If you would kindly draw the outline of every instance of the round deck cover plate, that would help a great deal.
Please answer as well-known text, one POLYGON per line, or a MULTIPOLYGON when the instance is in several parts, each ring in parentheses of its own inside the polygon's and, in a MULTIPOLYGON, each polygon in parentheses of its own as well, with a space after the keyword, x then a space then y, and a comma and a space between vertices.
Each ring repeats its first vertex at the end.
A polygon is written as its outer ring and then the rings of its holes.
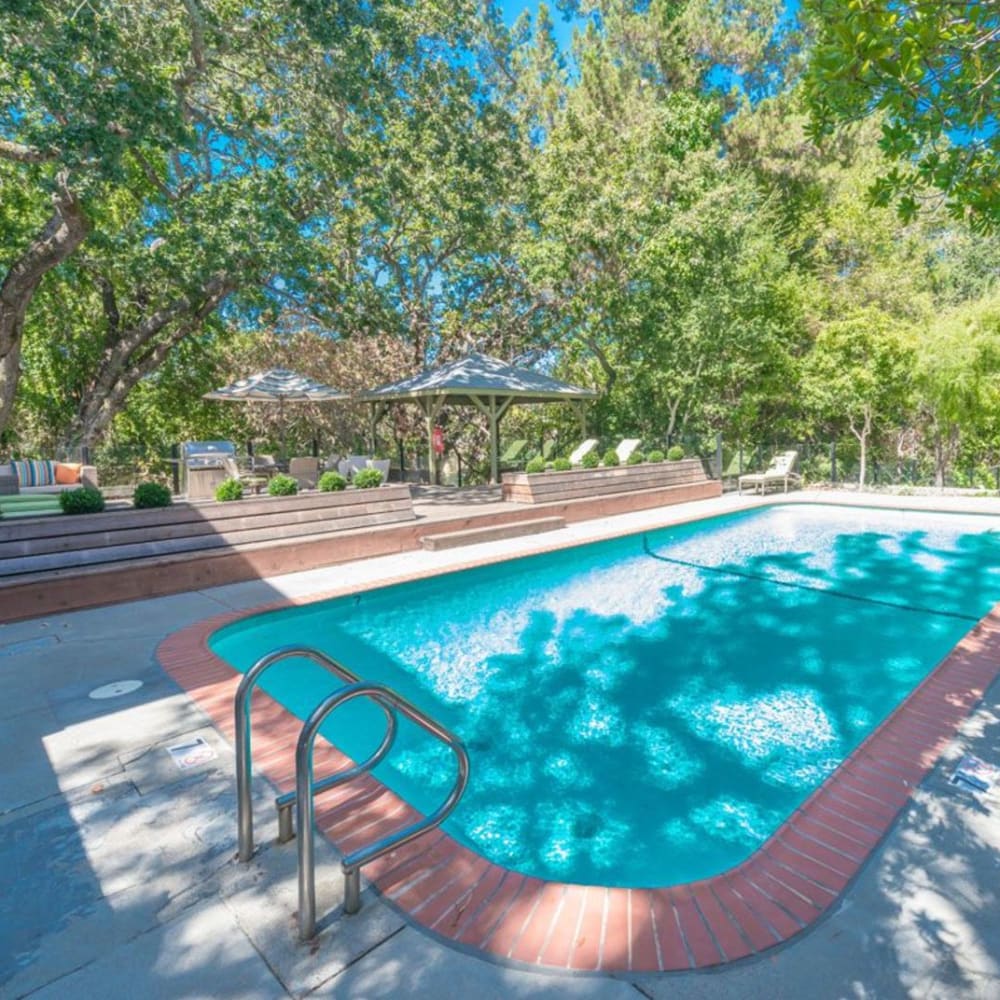
POLYGON ((131 679, 117 681, 101 686, 91 691, 88 696, 92 699, 99 700, 117 697, 134 692, 143 686, 143 681, 131 679))

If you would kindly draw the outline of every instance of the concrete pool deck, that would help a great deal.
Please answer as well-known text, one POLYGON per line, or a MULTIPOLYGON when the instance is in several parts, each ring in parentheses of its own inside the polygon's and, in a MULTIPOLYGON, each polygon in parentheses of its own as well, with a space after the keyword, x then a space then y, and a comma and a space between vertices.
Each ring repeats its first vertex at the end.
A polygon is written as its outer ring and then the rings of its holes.
MULTIPOLYGON (((0 996, 79 997, 483 996, 690 997, 995 997, 1000 995, 1000 801, 981 800, 948 784, 949 763, 966 751, 1000 763, 1000 686, 995 682, 906 805, 890 833, 824 919, 785 946, 708 972, 585 976, 529 971, 473 957, 440 944, 366 890, 361 914, 347 918, 338 910, 342 888, 336 854, 321 838, 317 842, 321 934, 314 944, 295 944, 295 847, 276 845, 267 785, 257 781, 260 850, 248 867, 234 862, 235 816, 231 750, 196 704, 174 684, 153 659, 158 643, 178 629, 223 613, 328 591, 344 582, 357 586, 552 547, 549 535, 440 552, 413 552, 287 576, 0 626, 0 673, 6 693, 0 717, 0 996), (181 771, 165 749, 201 736, 216 757, 181 771), (135 678, 144 687, 116 698, 93 700, 87 694, 105 683, 135 678)), ((725 498, 573 525, 558 534, 564 544, 755 505, 752 498, 725 498)), ((905 506, 1000 513, 998 501, 906 498, 905 506)), ((863 496, 864 504, 902 506, 901 499, 863 496)), ((826 493, 795 499, 855 500, 857 496, 826 493)))

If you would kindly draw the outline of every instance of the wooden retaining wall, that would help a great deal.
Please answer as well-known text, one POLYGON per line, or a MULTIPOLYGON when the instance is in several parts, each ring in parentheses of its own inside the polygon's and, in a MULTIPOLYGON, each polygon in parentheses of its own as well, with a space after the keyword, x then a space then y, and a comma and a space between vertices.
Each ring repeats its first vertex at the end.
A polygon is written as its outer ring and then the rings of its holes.
MULTIPOLYGON (((322 521, 311 523, 309 534, 297 534, 289 521, 286 535, 278 529, 269 540, 174 552, 149 557, 69 566, 0 577, 0 623, 54 613, 207 588, 247 580, 259 579, 421 548, 421 539, 430 532, 452 532, 535 519, 543 515, 563 518, 568 523, 721 496, 720 482, 704 480, 689 484, 564 500, 541 505, 509 504, 509 510, 468 511, 434 521, 432 530, 425 518, 416 518, 407 485, 394 485, 353 495, 366 495, 366 502, 384 503, 394 498, 401 504, 395 522, 372 523, 367 526, 344 528, 347 520, 338 521, 339 530, 322 521)), ((72 518, 66 516, 0 524, 0 555, 12 552, 6 545, 25 541, 43 523, 51 529, 44 544, 51 549, 72 522, 89 535, 110 530, 108 517, 147 517, 152 511, 126 511, 72 518)), ((225 512, 254 518, 269 507, 276 515, 289 498, 266 498, 229 503, 225 512)), ((349 504, 352 492, 323 495, 349 504)), ((202 513, 202 520, 211 520, 207 505, 190 505, 202 513)), ((182 505, 161 511, 169 522, 182 505)), ((123 520, 122 531, 133 531, 137 525, 123 520)), ((303 517, 313 508, 309 504, 299 509, 303 517)), ((172 526, 178 532, 186 520, 182 518, 172 526)), ((293 511, 281 510, 281 517, 288 517, 293 511)), ((314 495, 307 494, 298 499, 311 500, 314 495)))
POLYGON ((589 469, 578 468, 562 472, 550 471, 539 473, 505 473, 502 478, 503 498, 509 501, 535 504, 636 491, 667 488, 709 482, 699 458, 653 463, 643 463, 639 465, 589 469))

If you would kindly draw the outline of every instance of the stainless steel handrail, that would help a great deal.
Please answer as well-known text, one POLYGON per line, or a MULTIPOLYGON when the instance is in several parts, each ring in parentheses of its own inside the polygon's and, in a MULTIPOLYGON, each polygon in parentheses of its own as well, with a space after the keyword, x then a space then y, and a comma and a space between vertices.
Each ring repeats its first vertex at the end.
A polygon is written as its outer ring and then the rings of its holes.
POLYGON ((316 935, 316 920, 314 834, 314 803, 310 790, 313 786, 313 747, 319 728, 328 715, 341 705, 358 697, 368 697, 384 705, 389 705, 448 746, 456 756, 458 767, 457 779, 448 796, 434 812, 418 821, 344 857, 341 864, 345 879, 344 911, 350 915, 360 910, 360 870, 362 866, 442 823, 457 805, 468 783, 469 757, 461 740, 391 689, 377 683, 357 682, 327 697, 314 711, 303 726, 296 746, 296 776, 298 847, 299 938, 306 942, 316 935))
MULTIPOLYGON (((234 699, 238 845, 238 859, 242 862, 250 861, 254 851, 252 791, 251 696, 261 675, 274 664, 288 658, 297 657, 309 659, 319 664, 349 684, 357 683, 360 679, 349 669, 319 650, 303 646, 286 646, 275 650, 258 659, 242 678, 234 699)), ((394 711, 389 705, 379 703, 387 719, 387 731, 381 745, 363 764, 357 766, 358 772, 375 766, 386 754, 394 741, 397 725, 394 711)), ((279 812, 279 838, 287 840, 293 836, 290 826, 291 809, 295 796, 289 793, 276 799, 279 812)), ((313 791, 321 791, 346 779, 352 770, 328 777, 319 783, 313 791)))

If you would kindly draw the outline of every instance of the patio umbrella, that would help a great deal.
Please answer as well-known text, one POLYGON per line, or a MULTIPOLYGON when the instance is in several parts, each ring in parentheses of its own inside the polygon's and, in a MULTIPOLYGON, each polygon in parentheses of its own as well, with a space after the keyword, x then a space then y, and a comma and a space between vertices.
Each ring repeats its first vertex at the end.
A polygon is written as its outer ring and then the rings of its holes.
POLYGON ((348 394, 304 375, 282 368, 277 368, 252 375, 202 395, 204 399, 234 402, 256 402, 277 404, 282 437, 281 448, 284 458, 286 426, 284 420, 284 406, 286 402, 322 402, 348 398, 348 394))

